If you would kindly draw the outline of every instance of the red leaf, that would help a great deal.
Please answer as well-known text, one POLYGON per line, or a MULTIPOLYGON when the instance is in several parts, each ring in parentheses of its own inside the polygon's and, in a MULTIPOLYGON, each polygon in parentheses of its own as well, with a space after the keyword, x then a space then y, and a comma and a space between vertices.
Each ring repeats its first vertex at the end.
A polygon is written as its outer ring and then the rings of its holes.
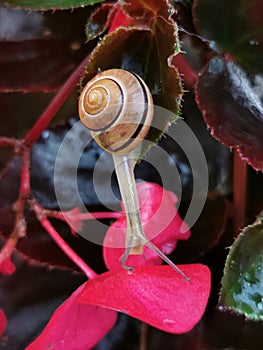
POLYGON ((22 41, 0 41, 0 92, 34 92, 43 91, 48 92, 55 91, 72 71, 79 60, 78 54, 71 49, 66 41, 62 39, 50 38, 35 39, 22 41))
MULTIPOLYGON (((186 226, 178 214, 175 205, 177 198, 174 193, 167 191, 160 186, 156 184, 148 182, 142 182, 137 184, 137 189, 140 205, 142 222, 146 236, 159 248, 166 254, 170 254, 175 248, 178 240, 185 240, 189 238, 190 234, 190 229, 182 234, 182 228, 186 226)), ((104 260, 106 265, 109 270, 117 270, 121 267, 120 258, 124 252, 126 228, 126 218, 123 212, 123 216, 116 221, 108 230, 104 240, 103 246, 104 260)), ((138 255, 130 255, 127 261, 127 265, 132 266, 161 264, 161 258, 146 246, 144 248, 144 256, 138 255)))
POLYGON ((86 31, 87 41, 88 41, 92 40, 103 34, 110 26, 115 14, 116 10, 117 4, 113 3, 103 3, 99 6, 95 10, 88 19, 86 26, 85 33, 86 31))
POLYGON ((196 99, 199 109, 201 110, 206 123, 211 130, 211 134, 218 140, 231 148, 234 147, 242 158, 251 165, 254 169, 263 171, 263 162, 262 158, 263 146, 263 140, 262 136, 263 130, 263 121, 262 119, 263 107, 260 95, 261 88, 259 75, 252 77, 247 75, 245 71, 232 61, 228 61, 219 57, 215 57, 209 61, 200 74, 196 87, 196 99), (257 80, 259 81, 257 89, 254 87, 257 80))
POLYGON ((2 336, 5 331, 7 324, 7 320, 4 312, 0 307, 0 337, 2 336))
POLYGON ((11 275, 15 272, 16 268, 14 264, 11 260, 10 257, 8 257, 0 263, 0 273, 2 273, 4 275, 11 275))
POLYGON ((121 8, 119 8, 116 13, 112 21, 111 26, 109 30, 110 33, 119 27, 127 27, 131 24, 132 20, 131 18, 127 17, 127 16, 123 11, 121 8))
POLYGON ((117 312, 99 307, 85 304, 75 303, 80 294, 85 288, 85 283, 78 288, 55 312, 47 325, 39 337, 26 348, 26 350, 58 350, 65 349, 76 350, 83 349, 87 350, 92 348, 115 324, 117 317, 117 312))
POLYGON ((191 279, 189 283, 179 274, 169 266, 146 266, 136 267, 133 271, 129 271, 122 269, 115 272, 110 271, 101 275, 94 279, 87 282, 84 290, 80 296, 78 302, 101 306, 124 312, 131 316, 139 319, 159 329, 172 333, 183 333, 192 329, 201 318, 205 310, 210 290, 210 272, 207 266, 199 264, 194 264, 190 265, 182 265, 178 267, 191 279))

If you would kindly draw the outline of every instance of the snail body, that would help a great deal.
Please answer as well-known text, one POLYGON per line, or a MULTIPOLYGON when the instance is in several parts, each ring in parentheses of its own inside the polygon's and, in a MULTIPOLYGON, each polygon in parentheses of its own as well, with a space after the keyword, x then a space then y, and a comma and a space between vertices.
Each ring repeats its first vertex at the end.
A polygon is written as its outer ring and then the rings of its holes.
POLYGON ((111 69, 98 74, 86 84, 82 92, 79 101, 79 113, 82 123, 89 128, 93 137, 102 148, 111 153, 122 154, 127 154, 139 145, 147 135, 153 118, 153 103, 151 94, 147 86, 140 77, 130 72, 120 69, 111 69))

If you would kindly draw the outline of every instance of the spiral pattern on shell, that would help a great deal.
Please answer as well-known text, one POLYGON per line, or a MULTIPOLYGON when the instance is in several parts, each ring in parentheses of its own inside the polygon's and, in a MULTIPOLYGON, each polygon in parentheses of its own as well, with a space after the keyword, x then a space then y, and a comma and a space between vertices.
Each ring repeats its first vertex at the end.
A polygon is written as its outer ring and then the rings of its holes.
POLYGON ((143 141, 149 131, 153 116, 153 103, 151 94, 149 89, 142 79, 133 73, 120 69, 111 69, 98 74, 86 84, 82 92, 79 101, 79 112, 80 118, 84 125, 90 129, 93 137, 100 146, 109 152, 113 153, 124 154, 130 151, 143 141))

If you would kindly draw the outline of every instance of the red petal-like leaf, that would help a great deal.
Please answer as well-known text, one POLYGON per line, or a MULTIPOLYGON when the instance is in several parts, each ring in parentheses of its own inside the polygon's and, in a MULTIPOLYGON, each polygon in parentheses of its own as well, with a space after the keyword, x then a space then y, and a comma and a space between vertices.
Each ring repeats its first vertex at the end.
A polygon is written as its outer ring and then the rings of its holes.
MULTIPOLYGON (((183 234, 182 229, 186 227, 183 221, 178 214, 175 205, 177 198, 174 193, 167 191, 157 184, 148 182, 141 182, 137 184, 137 189, 140 206, 141 216, 144 231, 147 237, 159 248, 166 254, 170 254, 174 250, 179 239, 185 240, 189 238, 190 234, 190 229, 183 234)), ((123 217, 119 218, 108 230, 104 240, 103 248, 105 265, 111 270, 116 270, 121 267, 120 258, 124 251, 125 244, 126 224, 125 213, 123 217)), ((128 265, 132 266, 157 264, 161 264, 161 259, 145 245, 144 250, 144 256, 138 255, 130 255, 127 261, 128 265)))
POLYGON ((7 320, 4 312, 0 307, 0 337, 2 336, 5 331, 7 323, 7 320))
POLYGON ((131 316, 139 319, 159 329, 172 333, 183 333, 192 329, 201 318, 204 313, 210 291, 210 272, 207 266, 199 264, 194 264, 190 265, 182 265, 178 267, 191 279, 189 283, 179 274, 169 266, 146 266, 136 267, 133 271, 129 271, 122 269, 116 272, 108 272, 101 275, 94 279, 87 282, 84 290, 77 301, 84 303, 106 307, 124 312, 131 316))
MULTIPOLYGON (((103 245, 103 256, 105 264, 109 270, 114 271, 121 269, 121 263, 120 259, 124 252, 124 248, 115 248, 118 247, 125 247, 126 222, 125 213, 124 216, 111 225, 106 234, 103 245)), ((162 259, 146 246, 144 246, 143 251, 143 255, 137 254, 130 254, 128 257, 126 262, 127 266, 155 265, 158 265, 162 263, 162 259)))
POLYGON ((76 303, 76 301, 81 293, 85 288, 85 284, 83 284, 56 310, 46 327, 37 339, 28 346, 25 350, 43 350, 50 349, 58 350, 65 349, 76 350, 83 349, 87 350, 92 348, 115 324, 117 317, 117 313, 114 311, 91 305, 76 303))

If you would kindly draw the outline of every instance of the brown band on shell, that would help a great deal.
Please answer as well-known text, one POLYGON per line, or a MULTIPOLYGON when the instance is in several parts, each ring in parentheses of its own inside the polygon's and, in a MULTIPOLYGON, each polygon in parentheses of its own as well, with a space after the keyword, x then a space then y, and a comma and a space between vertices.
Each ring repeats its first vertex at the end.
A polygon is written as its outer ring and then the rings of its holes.
POLYGON ((81 120, 91 131, 92 136, 100 146, 110 153, 126 154, 142 142, 148 133, 153 117, 153 103, 151 94, 149 89, 142 79, 135 74, 121 69, 111 69, 100 73, 96 76, 86 85, 80 97, 79 104, 79 111, 81 120), (85 104, 85 99, 88 99, 87 107, 85 104), (100 95, 106 93, 107 97, 100 95))
MULTIPOLYGON (((120 152, 127 148, 129 146, 139 137, 140 133, 145 125, 144 122, 145 124, 146 117, 148 113, 148 103, 149 103, 147 94, 146 89, 140 78, 135 74, 134 73, 130 73, 135 76, 139 83, 141 87, 143 95, 144 95, 144 100, 143 104, 144 106, 144 110, 142 115, 141 122, 140 124, 136 125, 136 129, 132 136, 129 136, 129 138, 127 138, 127 142, 121 145, 121 146, 114 149, 114 152, 120 152)), ((125 139, 125 135, 124 130, 121 136, 125 139)), ((109 146, 109 151, 111 151, 111 150, 109 146)), ((128 123, 127 127, 129 125, 128 123)))
POLYGON ((124 102, 123 92, 120 86, 114 79, 110 79, 103 77, 99 77, 95 76, 91 81, 87 83, 81 95, 79 102, 79 112, 81 121, 92 131, 100 131, 105 130, 111 125, 115 122, 121 112, 122 107, 124 102), (96 91, 99 104, 101 105, 92 105, 90 95, 96 91))

